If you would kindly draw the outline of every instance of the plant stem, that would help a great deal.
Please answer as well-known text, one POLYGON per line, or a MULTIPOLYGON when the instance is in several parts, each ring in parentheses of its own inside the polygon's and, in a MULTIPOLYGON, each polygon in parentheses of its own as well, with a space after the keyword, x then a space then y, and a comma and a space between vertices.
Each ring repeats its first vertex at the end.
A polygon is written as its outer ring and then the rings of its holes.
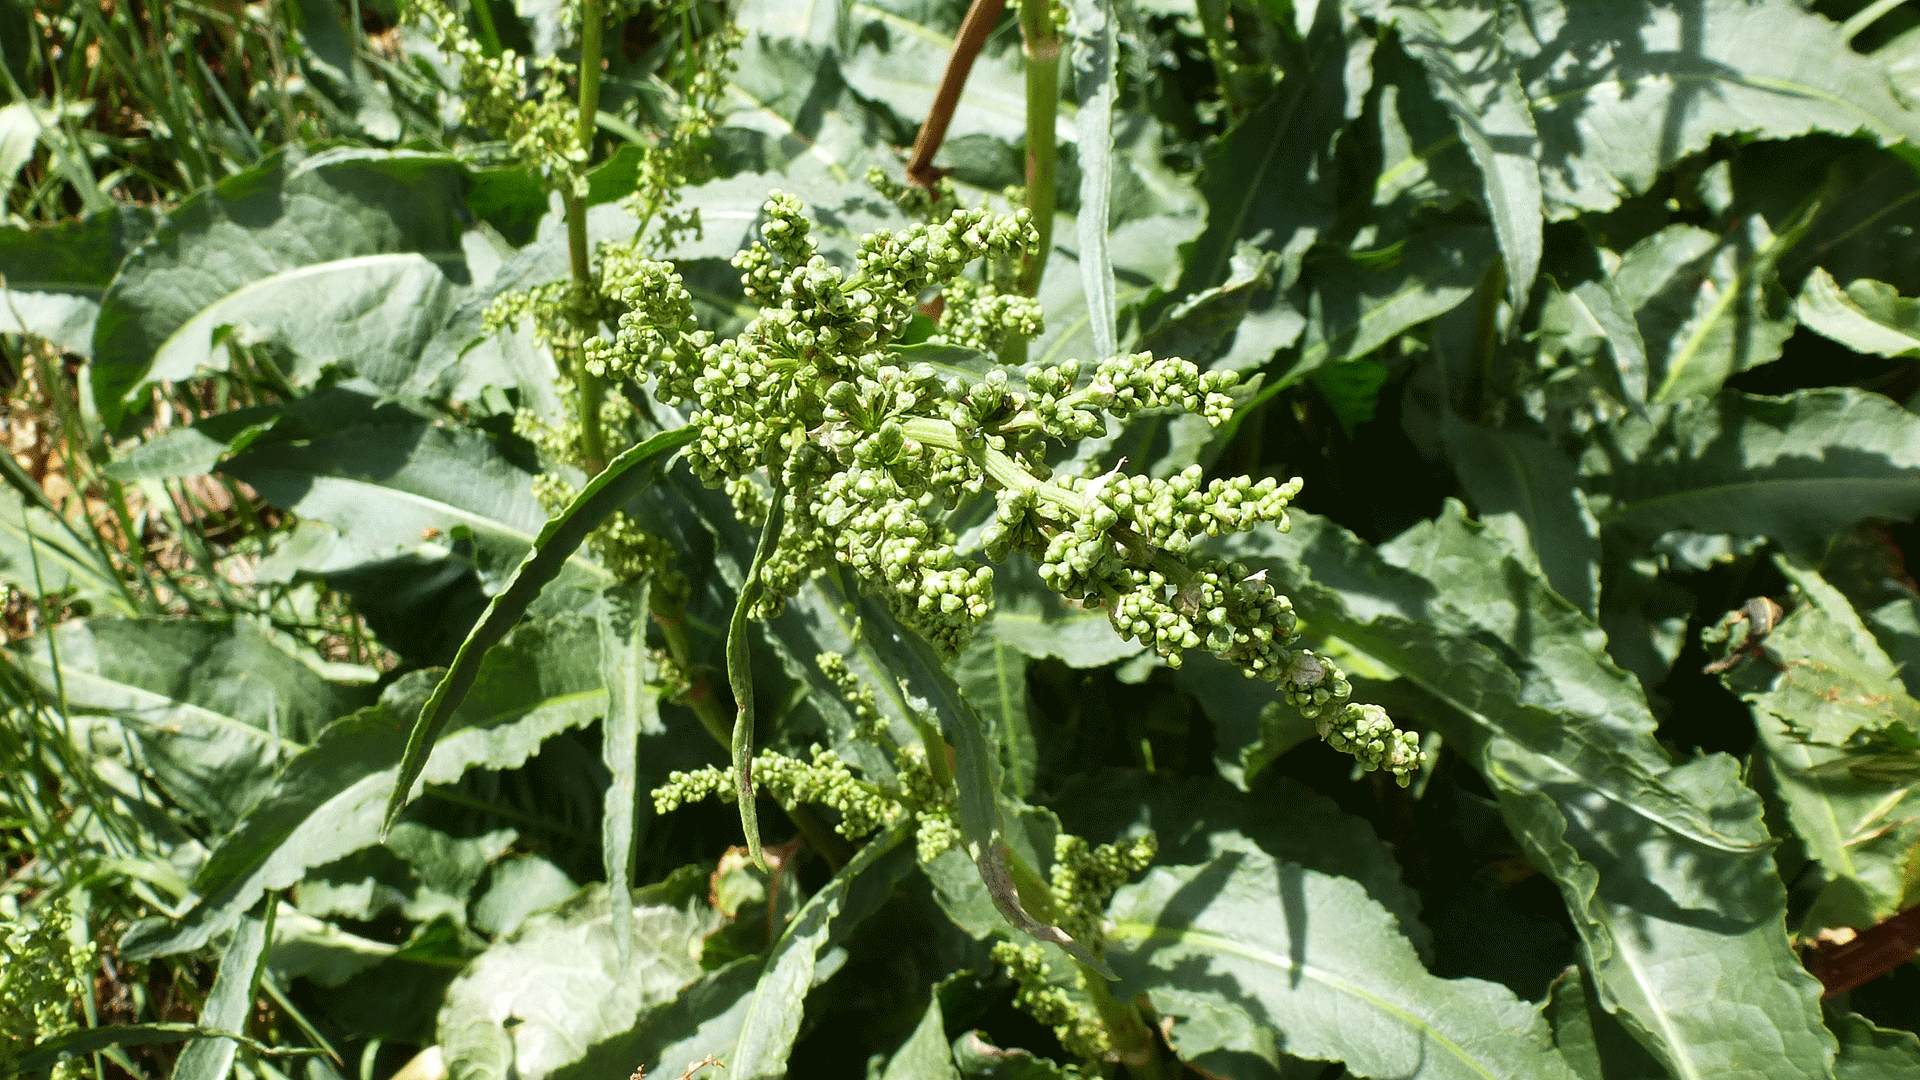
POLYGON ((1063 42, 1054 24, 1050 0, 1020 0, 1020 21, 1026 65, 1026 173, 1027 205, 1040 240, 1023 261, 1017 287, 1026 296, 1036 295, 1052 245, 1051 240, 1056 204, 1056 157, 1055 127, 1059 97, 1059 69, 1063 42))
MULTIPOLYGON (((600 92, 604 13, 602 0, 582 0, 582 27, 576 141, 582 165, 591 160, 600 92)), ((577 407, 581 429, 580 452, 582 466, 591 476, 604 468, 608 459, 601 422, 601 407, 605 392, 604 382, 584 368, 584 350, 576 345, 571 362, 578 391, 577 407)), ((565 206, 570 267, 576 302, 584 312, 593 306, 595 288, 589 255, 585 204, 578 178, 574 178, 574 188, 566 193, 565 206)), ((580 330, 583 336, 595 332, 591 317, 582 314, 580 330)), ((484 8, 486 0, 479 0, 475 8, 484 8)))
MULTIPOLYGON (((650 609, 656 623, 660 626, 671 660, 689 680, 689 688, 682 702, 693 712, 710 735, 723 749, 730 747, 731 731, 725 708, 716 696, 708 679, 696 671, 692 643, 687 633, 683 594, 670 589, 656 588, 650 593, 650 609)), ((784 808, 788 818, 807 841, 836 870, 845 865, 852 855, 851 845, 802 803, 784 808)))
POLYGON ((984 44, 985 39, 1004 11, 1005 0, 973 0, 961 26, 933 102, 916 138, 911 159, 905 170, 908 180, 930 191, 940 175, 931 162, 942 143, 973 63, 984 44))
MULTIPOLYGON (((1082 983, 1086 989, 1117 1056, 1133 1080, 1163 1080, 1177 1074, 1168 1069, 1159 1052, 1158 1044, 1136 1006, 1113 997, 1103 975, 1076 959, 1082 983)), ((1034 917, 1050 924, 1057 924, 1062 916, 1051 887, 1017 851, 1008 846, 1006 850, 1006 863, 1023 907, 1034 917)))

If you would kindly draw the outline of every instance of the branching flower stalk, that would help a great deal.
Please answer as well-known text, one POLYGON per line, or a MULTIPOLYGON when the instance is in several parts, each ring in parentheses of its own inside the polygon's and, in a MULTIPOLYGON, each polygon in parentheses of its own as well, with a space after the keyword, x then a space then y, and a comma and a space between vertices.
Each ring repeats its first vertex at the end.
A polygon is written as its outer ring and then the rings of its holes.
MULTIPOLYGON (((1197 466, 1166 479, 1115 472, 1096 477, 1053 476, 1044 459, 1048 440, 1070 442, 1105 432, 1107 422, 1159 408, 1190 411, 1217 425, 1230 418, 1236 376, 1146 354, 1033 368, 1017 387, 1006 369, 991 364, 942 370, 903 358, 896 345, 925 291, 950 283, 977 259, 1014 256, 1038 241, 1030 213, 956 209, 943 221, 865 236, 849 270, 821 256, 798 199, 777 193, 767 202, 761 240, 735 257, 745 292, 763 308, 737 337, 721 340, 695 324, 690 294, 671 263, 635 259, 617 297, 628 309, 612 342, 594 342, 588 364, 599 374, 652 382, 664 400, 689 404, 698 434, 686 453, 697 477, 733 492, 745 518, 763 520, 763 547, 739 608, 740 619, 771 617, 812 575, 843 564, 905 624, 952 657, 991 610, 992 569, 961 554, 944 516, 970 494, 993 492, 997 510, 984 535, 985 555, 998 562, 1017 550, 1038 562, 1043 580, 1065 598, 1105 610, 1114 628, 1177 665, 1185 650, 1203 647, 1277 687, 1333 744, 1405 784, 1422 760, 1415 735, 1396 729, 1380 708, 1350 702, 1351 687, 1334 662, 1298 645, 1292 606, 1257 571, 1199 550, 1204 539, 1269 523, 1282 528, 1299 480, 1205 478, 1197 466), (763 473, 773 482, 775 507, 762 506, 755 477, 763 473)), ((941 321, 984 321, 1000 332, 1038 333, 1038 306, 1022 298, 984 312, 949 303, 941 321)), ((737 798, 750 803, 752 713, 742 709, 735 730, 737 798)))

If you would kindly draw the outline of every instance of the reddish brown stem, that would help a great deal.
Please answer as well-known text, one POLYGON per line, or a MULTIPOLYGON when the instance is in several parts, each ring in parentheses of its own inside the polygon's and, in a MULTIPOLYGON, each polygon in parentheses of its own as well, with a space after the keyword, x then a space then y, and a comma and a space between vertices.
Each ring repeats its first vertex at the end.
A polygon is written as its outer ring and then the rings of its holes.
POLYGON ((931 164, 942 143, 973 63, 993 26, 997 23, 1004 9, 1005 0, 974 0, 963 21, 928 115, 918 134, 906 173, 909 181, 930 191, 941 175, 931 164))
POLYGON ((1920 952, 1920 907, 1912 907, 1862 932, 1848 942, 1816 952, 1807 958, 1807 966, 1823 985, 1823 997, 1829 997, 1865 984, 1913 960, 1920 952))

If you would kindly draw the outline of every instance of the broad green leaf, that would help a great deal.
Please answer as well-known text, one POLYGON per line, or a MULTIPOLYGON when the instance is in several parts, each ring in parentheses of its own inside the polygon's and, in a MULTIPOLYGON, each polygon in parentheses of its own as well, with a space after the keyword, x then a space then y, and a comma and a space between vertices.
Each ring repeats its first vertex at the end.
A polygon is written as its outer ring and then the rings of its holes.
MULTIPOLYGON (((1690 1079, 1729 1075, 1788 1079, 1831 1076, 1835 1041, 1819 1020, 1820 985, 1804 969, 1784 933, 1785 891, 1766 853, 1731 856, 1707 850, 1619 807, 1598 805, 1547 787, 1529 792, 1503 786, 1500 795, 1503 813, 1533 860, 1558 882, 1583 940, 1602 1002, 1677 1076, 1690 1079)), ((1720 754, 1678 766, 1662 779, 1710 810, 1725 830, 1763 843, 1767 838, 1759 800, 1740 783, 1738 762, 1720 754)))
POLYGON ((331 686, 279 639, 246 622, 105 618, 67 622, 29 644, 22 664, 54 702, 64 701, 69 732, 77 745, 111 755, 150 780, 185 812, 225 830, 270 789, 283 761, 297 752, 309 734, 358 704, 358 696, 331 686))
POLYGON ((813 984, 816 962, 822 950, 849 931, 843 908, 856 917, 864 914, 849 904, 850 893, 858 886, 874 887, 861 879, 870 874, 884 881, 883 894, 911 864, 903 845, 913 830, 910 822, 903 822, 869 842, 798 913, 769 954, 744 1017, 728 1066, 728 1076, 751 1080, 776 1080, 787 1075, 787 1060, 800 1027, 805 996, 813 984))
POLYGON ((1492 635, 1527 644, 1532 654, 1518 672, 1481 640, 1482 632, 1447 599, 1449 591, 1413 572, 1391 565, 1339 528, 1309 515, 1296 514, 1289 534, 1261 530, 1236 539, 1230 550, 1267 570, 1277 589, 1290 596, 1313 634, 1336 637, 1441 701, 1466 721, 1442 727, 1448 742, 1470 747, 1490 738, 1535 758, 1556 783, 1577 787, 1594 800, 1655 821, 1705 847, 1736 851, 1754 850, 1753 841, 1723 834, 1703 810, 1658 780, 1668 761, 1650 736, 1655 724, 1636 685, 1596 653, 1603 636, 1500 545, 1483 543, 1455 551, 1464 523, 1422 537, 1447 540, 1437 552, 1408 551, 1433 567, 1453 567, 1457 574, 1495 586, 1509 579, 1525 582, 1525 604, 1507 604, 1507 622, 1492 635), (1485 568, 1504 564, 1500 578, 1486 577, 1485 568))
POLYGON ((1868 519, 1905 520, 1920 511, 1920 420, 1878 394, 1840 388, 1804 390, 1780 399, 1727 393, 1710 400, 1677 402, 1616 422, 1590 442, 1579 463, 1583 486, 1608 546, 1638 551, 1668 531, 1681 530, 1743 538, 1766 535, 1792 550, 1810 550, 1844 527, 1868 519))
MULTIPOLYGON (((298 515, 305 527, 292 538, 299 546, 279 559, 308 574, 332 573, 412 553, 444 557, 455 536, 472 540, 471 560, 485 582, 501 582, 525 556, 547 518, 532 492, 531 463, 516 462, 494 439, 477 430, 430 420, 400 405, 378 402, 361 388, 340 388, 327 399, 340 405, 340 413, 306 431, 283 424, 219 466, 221 473, 249 484, 269 502, 298 515)), ((582 565, 583 571, 604 581, 604 573, 582 565)))
POLYGON ((1800 323, 1828 338, 1860 353, 1902 358, 1920 357, 1920 301, 1901 297, 1893 287, 1870 279, 1858 279, 1842 289, 1824 268, 1816 267, 1806 280, 1793 309, 1800 323))
POLYGON ((1615 1020, 1599 1006, 1590 976, 1578 967, 1570 967, 1551 984, 1546 1012, 1554 1033, 1554 1043, 1580 1080, 1642 1080, 1663 1075, 1661 1067, 1615 1020))
MULTIPOLYGON (((578 891, 580 885, 551 862, 537 855, 511 855, 493 864, 487 889, 474 900, 472 906, 472 923, 475 928, 495 938, 513 933, 533 912, 558 904, 578 891)), ((406 822, 394 830, 399 836, 406 822)), ((307 885, 302 883, 303 900, 307 885)))
POLYGON ((555 578, 589 533, 651 482, 667 457, 694 438, 695 429, 685 428, 658 435, 621 453, 590 481, 558 516, 547 522, 505 588, 492 599, 412 725, 383 827, 390 827, 398 817, 439 736, 480 673, 487 651, 502 640, 537 598, 541 589, 555 578))
MULTIPOLYGON (((383 811, 395 784, 407 728, 429 691, 429 677, 420 673, 391 686, 380 704, 338 721, 289 763, 272 787, 237 826, 217 844, 193 882, 199 899, 177 920, 137 924, 122 943, 129 956, 164 955, 192 950, 226 929, 266 891, 293 886, 313 868, 379 843, 383 811)), ((605 713, 606 697, 598 682, 597 647, 584 626, 529 622, 490 656, 460 714, 461 724, 437 743, 420 774, 426 784, 450 783, 472 768, 511 769, 523 764, 554 734, 588 724, 605 713)))
POLYGON ((1396 6, 1390 9, 1399 31, 1402 47, 1424 67, 1436 98, 1446 106, 1482 175, 1482 196, 1506 263, 1508 296, 1516 308, 1524 307, 1541 263, 1543 214, 1538 139, 1529 103, 1521 85, 1518 59, 1508 47, 1503 30, 1510 9, 1489 0, 1455 6, 1396 6))
POLYGON ((67 597, 93 607, 130 615, 135 613, 135 606, 112 563, 100 549, 63 518, 50 511, 41 498, 24 498, 18 488, 27 487, 37 494, 40 489, 7 456, 0 464, 7 480, 19 479, 20 483, 0 486, 0 579, 32 596, 67 597))
POLYGON ((1716 136, 1742 134, 1765 139, 1786 139, 1816 131, 1866 135, 1882 145, 1920 138, 1920 118, 1898 99, 1882 65, 1853 51, 1826 17, 1782 0, 1704 0, 1685 9, 1639 2, 1532 5, 1534 16, 1519 20, 1539 41, 1525 59, 1526 87, 1541 140, 1541 178, 1552 219, 1611 209, 1627 196, 1648 190, 1659 173, 1683 157, 1705 149, 1716 136))
POLYGON ((721 920, 700 897, 678 897, 659 889, 637 895, 626 919, 631 945, 623 948, 606 886, 595 884, 553 910, 532 916, 510 939, 495 944, 474 960, 449 988, 439 1019, 439 1040, 453 1080, 503 1080, 511 1076, 540 1080, 579 1060, 591 1044, 630 1029, 638 1017, 673 1000, 700 972, 698 957, 701 941, 721 920))
POLYGON ((339 363, 391 390, 404 384, 433 330, 449 316, 470 281, 461 236, 463 169, 451 157, 343 150, 305 157, 287 150, 188 199, 164 218, 152 238, 134 253, 103 298, 94 338, 93 388, 104 420, 116 426, 138 389, 156 379, 185 379, 202 366, 225 367, 225 329, 268 346, 282 372, 300 384, 312 381, 325 365, 339 363))
POLYGON ((1810 219, 1804 214, 1781 235, 1773 234, 1760 215, 1753 215, 1731 235, 1724 236, 1688 225, 1674 225, 1654 234, 1625 252, 1613 283, 1635 314, 1645 346, 1652 389, 1648 400, 1662 402, 1714 394, 1731 375, 1777 360, 1793 327, 1776 295, 1775 267, 1780 257, 1797 242, 1810 219))
POLYGON ((1308 319, 1298 359, 1243 408, 1248 409, 1318 369, 1375 352, 1406 330, 1451 311, 1475 292, 1496 255, 1492 232, 1481 226, 1447 226, 1423 231, 1377 259, 1331 257, 1326 265, 1314 267, 1308 319))
POLYGON ((1403 879, 1392 850, 1365 819, 1342 812, 1332 801, 1291 779, 1270 777, 1238 791, 1213 778, 1170 779, 1134 772, 1103 770, 1081 773, 1064 784, 1056 801, 1062 829, 1097 843, 1112 842, 1151 829, 1157 837, 1156 865, 1193 865, 1207 862, 1229 851, 1263 851, 1268 857, 1355 882, 1392 916, 1399 933, 1412 944, 1424 962, 1432 957, 1432 935, 1421 920, 1422 899, 1403 879))
MULTIPOLYGON (((199 1027, 233 1032, 245 1028, 252 1013, 265 954, 272 941, 278 900, 270 896, 264 902, 264 915, 247 914, 241 919, 221 957, 220 964, 197 1021, 199 1027)), ((203 1038, 192 1041, 182 1051, 171 1074, 174 1080, 226 1080, 238 1048, 236 1041, 224 1038, 203 1038)))
MULTIPOLYGON (((650 580, 631 585, 615 586, 602 594, 598 610, 601 678, 609 694, 608 711, 602 725, 602 755, 612 780, 605 795, 602 828, 603 865, 606 872, 616 941, 624 951, 631 943, 627 918, 636 832, 635 821, 641 790, 640 746, 642 734, 658 737, 666 731, 659 715, 659 679, 645 639, 649 616, 650 580)), ((650 768, 645 773, 648 780, 665 779, 664 773, 650 768)))
POLYGON ((644 1013, 631 1030, 593 1044, 581 1058, 552 1072, 553 1080, 595 1080, 632 1071, 636 1065, 646 1068, 649 1076, 677 1077, 686 1069, 710 1056, 729 1063, 763 966, 761 957, 742 957, 721 968, 704 973, 668 1003, 644 1013))
POLYGON ((1864 929, 1897 912, 1905 899, 1907 869, 1920 839, 1920 802, 1911 784, 1885 783, 1847 771, 1850 754, 1840 746, 1859 732, 1875 732, 1897 724, 1909 732, 1920 730, 1920 708, 1899 683, 1895 669, 1846 599, 1814 570, 1789 558, 1777 557, 1776 563, 1800 592, 1800 602, 1760 643, 1764 659, 1741 663, 1722 675, 1725 684, 1749 703, 1772 777, 1795 833, 1823 871, 1827 886, 1804 919, 1803 936, 1832 925, 1864 929))
POLYGON ((1654 735, 1654 720, 1635 681, 1606 660, 1601 633, 1491 535, 1452 510, 1374 554, 1358 542, 1302 514, 1286 537, 1260 532, 1270 581, 1289 595, 1313 633, 1336 636, 1407 679, 1435 701, 1424 717, 1482 772, 1499 797, 1503 814, 1533 861, 1561 886, 1606 1006, 1679 1076, 1707 1076, 1734 1060, 1779 1077, 1824 1075, 1832 1056, 1830 1037, 1818 1026, 1818 986, 1803 971, 1784 933, 1785 892, 1774 870, 1758 799, 1740 784, 1732 759, 1716 756, 1673 769, 1654 735))
POLYGON ((1196 866, 1162 867, 1116 893, 1109 910, 1109 957, 1122 975, 1122 999, 1144 992, 1160 1015, 1174 1018, 1170 1041, 1186 1060, 1207 1069, 1210 1056, 1250 1055, 1278 1069, 1281 1055, 1344 1062, 1355 1075, 1419 1078, 1574 1077, 1552 1043, 1540 1012, 1495 983, 1437 978, 1428 973, 1386 912, 1355 882, 1273 859, 1263 852, 1235 850, 1196 866))
POLYGON ((1077 0, 1069 5, 1071 42, 1069 50, 1081 174, 1080 199, 1076 220, 1080 269, 1096 356, 1113 356, 1117 350, 1115 280, 1108 242, 1113 165, 1112 111, 1117 87, 1116 57, 1118 50, 1116 20, 1111 4, 1095 0, 1077 0))
POLYGON ((913 1033, 888 1062, 879 1080, 960 1080, 945 1033, 939 999, 936 994, 913 1033))
POLYGON ((1848 1013, 1837 1017, 1832 1024, 1839 1038, 1839 1056, 1834 1068, 1837 1080, 1892 1080, 1909 1075, 1920 1066, 1920 1039, 1910 1032, 1880 1027, 1859 1014, 1848 1013))
POLYGON ((1455 472, 1482 521, 1502 534, 1519 551, 1528 553, 1551 586, 1590 618, 1595 614, 1600 584, 1600 531, 1580 492, 1573 464, 1557 447, 1534 435, 1473 425, 1449 410, 1442 416, 1441 437, 1455 472))
POLYGON ((128 253, 140 245, 153 230, 153 214, 144 208, 122 207, 106 213, 88 215, 70 223, 47 226, 0 226, 0 332, 18 332, 44 338, 60 349, 85 357, 91 355, 94 330, 102 296, 128 253))
MULTIPOLYGON (((839 70, 855 93, 890 110, 907 134, 928 114, 953 45, 951 31, 931 24, 950 11, 930 3, 880 0, 870 3, 856 1, 843 7, 847 48, 837 50, 839 70)), ((1003 47, 985 49, 975 60, 949 128, 949 139, 986 134, 1012 143, 1024 136, 1026 115, 1025 79, 1019 51, 1003 47)), ((1056 123, 1058 139, 1071 142, 1075 131, 1064 114, 1056 123)))
MULTIPOLYGON (((58 650, 62 666, 156 693, 218 713, 297 744, 309 743, 328 724, 373 699, 371 691, 330 682, 326 663, 305 644, 249 619, 196 619, 151 617, 135 619, 101 618, 65 624, 59 629, 58 650)), ((51 653, 37 652, 44 662, 51 653)))

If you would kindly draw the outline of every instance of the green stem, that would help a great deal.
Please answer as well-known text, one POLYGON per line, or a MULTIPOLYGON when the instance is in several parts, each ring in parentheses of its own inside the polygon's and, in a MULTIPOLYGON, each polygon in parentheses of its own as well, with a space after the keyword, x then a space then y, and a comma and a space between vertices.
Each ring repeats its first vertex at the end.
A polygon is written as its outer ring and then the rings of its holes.
MULTIPOLYGON (((1161 1056, 1157 1042, 1137 1007, 1114 997, 1109 988, 1107 977, 1075 958, 1081 978, 1117 1056, 1133 1080, 1167 1080, 1178 1075, 1161 1056)), ((1051 887, 1020 854, 1009 846, 1006 850, 1006 863, 1023 907, 1034 917, 1049 924, 1059 924, 1062 914, 1051 887)))
MULTIPOLYGON (((683 594, 674 594, 672 590, 656 589, 651 592, 651 612, 663 635, 669 656, 689 681, 689 688, 682 702, 691 710, 715 741, 724 749, 731 745, 731 730, 724 709, 705 676, 696 672, 692 642, 687 632, 683 594)), ((786 815, 807 841, 836 870, 845 865, 852 855, 851 845, 802 803, 785 808, 786 815)))
POLYGON ((785 485, 776 476, 772 498, 755 555, 740 588, 728 630, 726 657, 729 683, 736 703, 736 715, 731 738, 731 753, 736 776, 736 791, 742 825, 750 857, 762 870, 771 873, 763 853, 759 833, 752 771, 755 713, 748 629, 749 613, 762 590, 763 569, 776 547, 783 528, 785 485))
MULTIPOLYGON (((582 0, 581 14, 582 26, 578 105, 576 121, 576 142, 582 165, 591 160, 600 92, 604 20, 603 0, 582 0)), ((608 459, 600 416, 606 388, 602 380, 584 368, 584 351, 576 347, 572 360, 573 374, 578 390, 577 405, 581 427, 580 462, 589 475, 601 471, 608 459)), ((583 312, 593 307, 595 288, 589 254, 585 202, 576 182, 565 198, 569 258, 575 301, 583 312)), ((591 318, 583 314, 580 319, 582 336, 595 331, 591 318)), ((475 10, 484 9, 486 0, 479 0, 475 10)))
MULTIPOLYGON (((1056 158, 1055 126, 1059 101, 1059 74, 1062 40, 1053 22, 1051 0, 1021 0, 1019 15, 1026 66, 1026 174, 1027 204, 1039 240, 1023 259, 1016 285, 1023 295, 1036 296, 1051 249, 1056 202, 1056 158)), ((1025 363, 1026 340, 1011 333, 1001 353, 1002 362, 1025 363)))

